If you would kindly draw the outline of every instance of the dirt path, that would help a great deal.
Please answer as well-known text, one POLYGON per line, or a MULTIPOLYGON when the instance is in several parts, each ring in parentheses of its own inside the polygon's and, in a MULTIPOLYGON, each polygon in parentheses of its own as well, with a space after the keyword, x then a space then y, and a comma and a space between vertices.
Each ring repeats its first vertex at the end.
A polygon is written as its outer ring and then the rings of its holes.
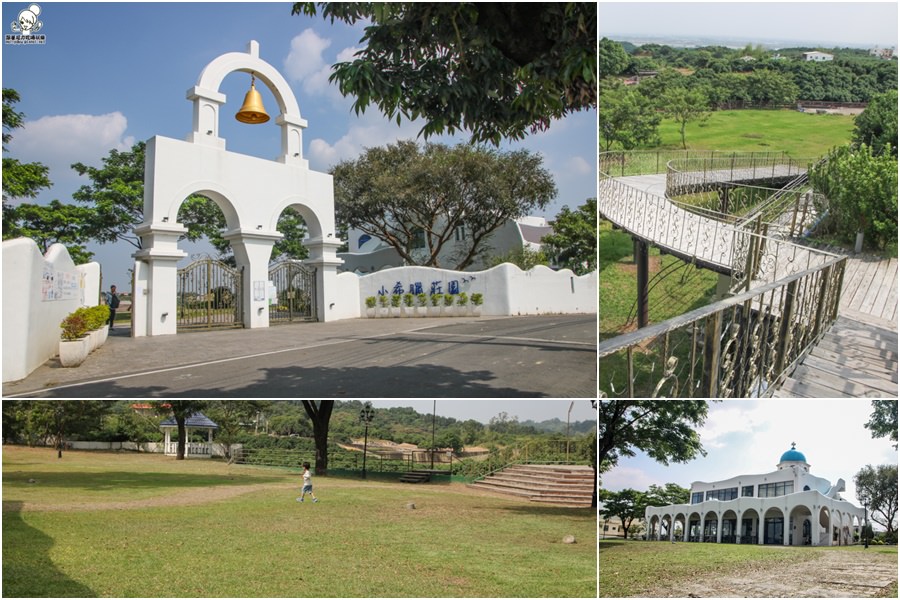
POLYGON ((268 483, 260 484, 225 486, 212 486, 192 488, 186 488, 166 495, 131 501, 77 502, 48 504, 25 502, 3 502, 3 511, 16 510, 24 512, 61 512, 107 510, 125 510, 150 507, 195 505, 228 499, 245 494, 265 489, 278 489, 297 488, 297 484, 287 483, 268 483))
POLYGON ((770 598, 787 597, 832 598, 873 597, 898 578, 898 560, 896 554, 879 553, 872 547, 872 552, 835 549, 818 551, 809 549, 817 554, 811 561, 793 562, 788 555, 783 563, 740 569, 728 575, 717 575, 650 590, 643 595, 647 597, 765 597, 770 598))

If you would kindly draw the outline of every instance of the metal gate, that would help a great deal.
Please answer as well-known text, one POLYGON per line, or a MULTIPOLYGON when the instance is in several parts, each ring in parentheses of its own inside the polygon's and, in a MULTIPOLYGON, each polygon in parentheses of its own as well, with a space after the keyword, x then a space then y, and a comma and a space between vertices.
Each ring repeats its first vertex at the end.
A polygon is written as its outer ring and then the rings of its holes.
POLYGON ((269 270, 269 279, 273 282, 277 292, 277 298, 276 303, 269 306, 269 324, 277 324, 301 321, 317 321, 316 300, 316 270, 303 264, 296 260, 284 260, 271 266, 269 270))
POLYGON ((178 330, 193 330, 217 328, 235 328, 242 327, 242 269, 236 269, 223 262, 206 257, 178 270, 177 326, 178 330))

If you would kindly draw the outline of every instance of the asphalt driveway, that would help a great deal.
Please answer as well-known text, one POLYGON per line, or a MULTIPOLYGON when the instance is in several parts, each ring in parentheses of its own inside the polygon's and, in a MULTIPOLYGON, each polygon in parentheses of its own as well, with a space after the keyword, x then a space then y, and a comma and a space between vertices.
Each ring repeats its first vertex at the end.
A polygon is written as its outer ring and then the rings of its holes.
POLYGON ((334 322, 284 325, 262 329, 224 330, 147 338, 129 338, 127 329, 117 327, 105 345, 91 355, 79 368, 65 369, 54 358, 21 381, 3 385, 3 397, 92 398, 338 398, 566 397, 595 398, 597 393, 596 315, 542 316, 420 319, 359 319, 334 322))

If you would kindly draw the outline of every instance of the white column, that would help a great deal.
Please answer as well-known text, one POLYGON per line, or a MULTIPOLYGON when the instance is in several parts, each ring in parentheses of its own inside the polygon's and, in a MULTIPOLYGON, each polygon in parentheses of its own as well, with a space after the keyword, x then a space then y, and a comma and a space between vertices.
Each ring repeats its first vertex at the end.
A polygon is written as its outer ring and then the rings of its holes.
POLYGON ((792 531, 791 519, 788 512, 782 514, 784 519, 783 538, 783 546, 787 546, 790 545, 790 542, 792 531))
POLYGON ((701 514, 700 523, 699 541, 704 543, 705 519, 705 513, 701 514))
POLYGON ((245 328, 264 328, 269 326, 269 318, 267 294, 268 266, 274 244, 284 236, 280 232, 241 228, 227 232, 222 237, 230 242, 233 250, 238 268, 243 268, 242 279, 242 310, 243 324, 245 328), (263 291, 261 296, 256 295, 255 291, 263 291))
POLYGON ((721 543, 722 531, 723 513, 719 513, 717 520, 716 543, 721 543))
POLYGON ((310 256, 303 263, 316 269, 317 307, 317 321, 324 322, 334 320, 335 308, 339 303, 359 303, 359 298, 342 298, 338 295, 336 283, 338 266, 344 261, 336 256, 336 251, 344 242, 334 237, 319 237, 303 241, 303 245, 309 248, 310 256))
POLYGON ((177 262, 188 255, 178 248, 178 238, 187 232, 187 228, 180 224, 154 223, 140 225, 134 228, 134 232, 141 237, 143 249, 133 255, 136 261, 143 261, 147 266, 140 270, 145 274, 147 301, 136 306, 136 310, 144 309, 144 314, 135 313, 135 321, 142 320, 141 326, 136 328, 135 335, 143 332, 148 336, 174 334, 177 328, 177 262))

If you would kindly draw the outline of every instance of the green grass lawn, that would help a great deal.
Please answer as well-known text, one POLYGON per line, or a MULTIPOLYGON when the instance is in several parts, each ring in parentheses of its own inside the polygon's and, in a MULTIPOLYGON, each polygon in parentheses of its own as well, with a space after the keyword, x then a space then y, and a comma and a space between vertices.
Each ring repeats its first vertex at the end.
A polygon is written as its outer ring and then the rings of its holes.
POLYGON ((3 596, 32 597, 369 597, 543 596, 590 597, 596 594, 595 516, 591 509, 564 509, 476 493, 459 484, 410 485, 329 477, 314 478, 319 503, 297 503, 299 472, 229 465, 207 460, 178 461, 157 455, 66 452, 60 461, 51 449, 3 448, 3 596), (562 544, 563 536, 574 534, 579 544, 562 544))
MULTIPOLYGON (((684 135, 689 150, 756 151, 786 152, 793 157, 815 157, 823 155, 832 147, 849 143, 853 128, 853 117, 841 115, 820 115, 788 110, 732 110, 713 112, 705 122, 688 124, 684 135)), ((669 118, 660 123, 659 132, 662 144, 659 148, 672 149, 681 149, 680 126, 669 118)))
MULTIPOLYGON (((797 565, 814 558, 817 552, 863 552, 863 546, 802 548, 788 547, 771 547, 754 545, 667 543, 651 543, 638 541, 600 540, 600 597, 622 597, 641 596, 645 591, 657 587, 660 582, 660 565, 664 565, 665 579, 673 588, 681 581, 693 580, 697 581, 709 576, 714 578, 717 573, 728 573, 739 567, 752 567, 764 569, 767 564, 782 563, 786 560, 785 552, 790 553, 790 560, 797 565)), ((897 546, 871 546, 864 552, 897 554, 897 546)))

